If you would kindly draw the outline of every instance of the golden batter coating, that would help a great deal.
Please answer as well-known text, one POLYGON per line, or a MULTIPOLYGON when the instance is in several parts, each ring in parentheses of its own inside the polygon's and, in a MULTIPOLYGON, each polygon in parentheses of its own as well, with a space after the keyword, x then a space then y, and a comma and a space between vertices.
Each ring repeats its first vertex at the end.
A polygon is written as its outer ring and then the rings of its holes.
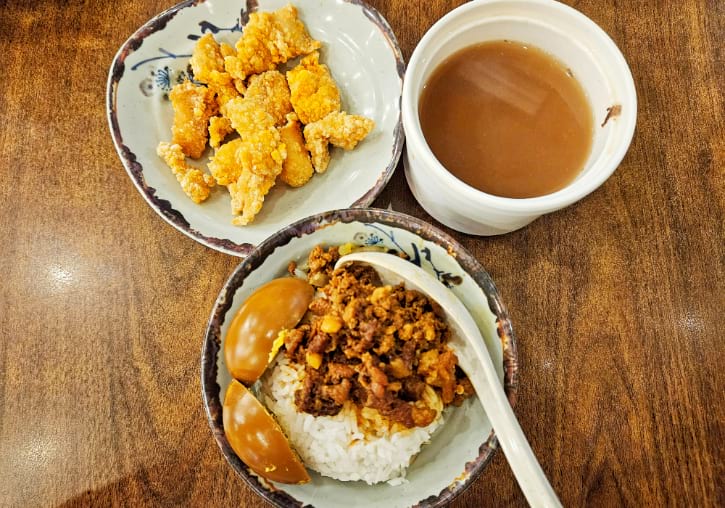
POLYGON ((230 100, 237 97, 240 97, 240 93, 233 78, 227 72, 211 71, 208 78, 207 85, 216 95, 216 99, 217 103, 220 108, 230 100))
POLYGON ((225 69, 235 78, 243 80, 251 75, 275 69, 278 64, 283 63, 292 58, 312 52, 320 47, 320 43, 310 37, 303 23, 299 20, 296 8, 290 4, 272 13, 266 12, 257 12, 250 14, 249 22, 245 26, 242 36, 236 44, 237 56, 225 56, 225 69))
POLYGON ((246 225, 252 222, 261 209, 266 195, 275 183, 275 177, 263 175, 258 175, 248 170, 244 170, 236 182, 234 182, 228 186, 231 198, 232 212, 237 216, 232 220, 232 224, 237 225, 246 225))
POLYGON ((291 103, 300 120, 305 124, 315 122, 325 117, 330 113, 340 111, 341 103, 339 90, 326 65, 319 63, 319 52, 315 51, 301 60, 298 66, 286 73, 291 93, 291 103))
POLYGON ((233 47, 226 43, 223 42, 219 45, 222 58, 226 58, 228 56, 236 56, 236 51, 233 47))
POLYGON ((229 119, 223 116, 214 116, 210 118, 209 127, 210 145, 214 148, 218 148, 224 140, 227 135, 234 131, 234 130, 229 119))
POLYGON ((172 142, 181 146, 184 154, 195 159, 200 157, 204 151, 207 143, 209 118, 217 113, 217 105, 214 99, 214 93, 205 86, 197 86, 188 80, 173 87, 169 95, 175 113, 172 129, 172 142))
POLYGON ((271 70, 258 75, 251 76, 244 97, 256 101, 274 118, 275 125, 284 125, 286 115, 292 111, 292 106, 290 102, 290 93, 285 76, 276 70, 271 70))
POLYGON ((274 127, 274 118, 265 111, 259 102, 249 98, 237 98, 228 102, 223 109, 223 113, 229 118, 233 126, 241 136, 241 143, 235 154, 242 168, 239 178, 228 186, 232 199, 232 212, 236 215, 241 215, 233 220, 234 225, 245 225, 250 223, 261 209, 265 196, 274 184, 277 177, 282 170, 282 165, 287 155, 285 146, 282 142, 279 131, 274 127))
POLYGON ((219 185, 228 185, 236 181, 242 173, 242 165, 236 154, 242 145, 242 140, 237 138, 221 146, 211 158, 208 167, 213 177, 219 185))
POLYGON ((322 173, 326 170, 330 160, 328 143, 346 150, 353 150, 358 142, 365 138, 374 127, 374 121, 358 115, 350 115, 344 112, 335 112, 328 115, 323 119, 305 126, 304 131, 306 146, 310 153, 315 172, 322 173))
POLYGON ((244 170, 248 170, 256 174, 277 177, 282 169, 282 164, 286 157, 286 148, 277 129, 272 128, 265 130, 261 130, 245 137, 237 155, 241 163, 244 170))
POLYGON ((204 83, 208 82, 210 71, 224 72, 224 61, 220 47, 211 33, 207 33, 200 38, 195 45, 191 58, 189 62, 191 66, 196 80, 204 83))
MULTIPOLYGON (((217 102, 220 107, 232 98, 239 96, 239 92, 235 86, 234 80, 230 74, 225 71, 222 47, 216 41, 211 33, 207 33, 198 40, 194 48, 190 63, 195 79, 206 84, 216 95, 217 102)), ((230 48, 227 44, 226 48, 230 48)))
POLYGON ((173 144, 165 142, 161 142, 157 147, 157 153, 166 163, 171 169, 181 186, 184 192, 197 204, 202 202, 208 198, 211 189, 214 185, 214 179, 200 170, 187 165, 182 148, 179 144, 173 144))
POLYGON ((287 157, 284 161, 282 171, 278 178, 292 187, 300 187, 309 181, 314 173, 309 154, 305 146, 299 121, 294 113, 287 114, 287 124, 280 129, 281 140, 286 145, 287 157))
POLYGON ((274 119, 262 106, 259 102, 249 99, 240 97, 229 101, 221 110, 223 115, 229 119, 234 129, 239 133, 242 138, 253 134, 257 131, 273 128, 275 124, 274 119))

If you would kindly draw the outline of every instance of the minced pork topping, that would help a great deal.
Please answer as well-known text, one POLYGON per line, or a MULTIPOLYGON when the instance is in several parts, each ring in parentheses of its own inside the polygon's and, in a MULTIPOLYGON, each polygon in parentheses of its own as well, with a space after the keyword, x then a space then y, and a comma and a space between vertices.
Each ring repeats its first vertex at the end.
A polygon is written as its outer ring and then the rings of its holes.
POLYGON ((310 305, 307 319, 283 336, 286 353, 291 361, 304 366, 305 373, 301 388, 295 392, 295 404, 299 410, 316 416, 337 414, 348 400, 360 408, 372 408, 391 421, 409 428, 426 426, 435 420, 438 411, 428 406, 424 394, 429 387, 435 390, 444 405, 458 405, 475 392, 469 380, 457 365, 457 357, 446 345, 450 332, 439 306, 418 291, 405 289, 403 285, 390 286, 382 285, 376 271, 370 267, 352 264, 334 271, 334 264, 340 258, 337 246, 327 249, 317 246, 310 252, 308 280, 320 290, 310 305))

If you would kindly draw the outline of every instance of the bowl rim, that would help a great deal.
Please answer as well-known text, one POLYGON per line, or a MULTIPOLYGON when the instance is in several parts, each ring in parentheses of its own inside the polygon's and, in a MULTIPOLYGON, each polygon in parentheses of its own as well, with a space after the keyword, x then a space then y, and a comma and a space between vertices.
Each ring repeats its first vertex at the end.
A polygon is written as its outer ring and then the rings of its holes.
MULTIPOLYGON (((163 220, 188 237, 212 249, 231 255, 244 258, 256 247, 253 243, 238 243, 230 239, 206 235, 192 226, 182 213, 174 208, 171 202, 158 196, 155 188, 147 184, 143 174, 144 170, 135 153, 124 142, 117 114, 117 89, 125 70, 125 59, 139 48, 147 37, 165 28, 171 19, 183 9, 196 6, 207 0, 185 0, 157 14, 142 25, 122 44, 114 57, 109 70, 106 88, 106 116, 114 146, 125 170, 137 190, 148 204, 163 220)), ((359 6, 367 19, 377 27, 390 49, 395 60, 397 73, 401 83, 400 93, 398 99, 398 118, 393 131, 393 148, 390 161, 382 171, 374 184, 349 206, 356 208, 369 206, 382 191, 392 176, 399 163, 405 139, 402 118, 402 88, 406 66, 398 41, 389 23, 379 11, 363 0, 337 0, 344 3, 359 6)), ((247 14, 247 19, 241 15, 240 23, 242 27, 247 23, 249 13, 258 11, 259 6, 257 0, 246 0, 242 12, 247 14)))
POLYGON ((480 191, 457 178, 438 161, 425 139, 420 124, 418 110, 418 97, 413 98, 412 79, 406 79, 403 86, 402 103, 403 122, 407 137, 407 150, 414 148, 416 155, 424 159, 422 164, 436 177, 452 187, 454 192, 461 195, 469 202, 477 202, 486 207, 514 215, 536 215, 553 211, 569 205, 583 198, 598 188, 612 175, 626 155, 634 135, 637 115, 637 95, 631 70, 621 51, 609 35, 594 21, 576 9, 554 0, 473 0, 452 10, 435 22, 417 44, 409 60, 407 71, 408 75, 416 73, 427 61, 427 52, 432 39, 440 33, 445 33, 450 22, 465 16, 482 5, 511 3, 540 5, 558 12, 569 23, 576 23, 587 27, 589 31, 606 53, 610 54, 623 79, 624 94, 621 101, 627 103, 618 119, 626 123, 620 142, 612 153, 595 160, 593 167, 605 166, 606 170, 598 171, 592 178, 575 182, 560 190, 546 195, 527 198, 511 198, 498 196, 480 191))
MULTIPOLYGON (((504 390, 511 406, 516 407, 519 367, 516 340, 507 310, 493 281, 476 257, 449 235, 431 224, 412 216, 399 212, 373 208, 356 208, 335 210, 313 215, 290 224, 267 239, 251 252, 233 271, 222 288, 214 304, 207 326, 202 346, 200 368, 201 389, 204 408, 212 434, 224 457, 232 468, 258 495, 280 507, 300 506, 299 502, 283 491, 276 489, 249 472, 247 468, 231 448, 224 434, 222 419, 221 387, 217 383, 217 360, 221 347, 220 328, 233 302, 234 295, 249 274, 261 266, 268 256, 278 248, 286 245, 291 241, 333 224, 358 222, 367 223, 375 222, 406 230, 445 248, 450 253, 455 253, 456 260, 482 290, 492 313, 496 316, 497 331, 503 352, 504 390)), ((461 482, 454 481, 438 494, 419 501, 416 507, 431 508, 444 506, 470 487, 481 474, 492 458, 499 445, 493 430, 480 446, 478 456, 465 465, 466 478, 461 482)))

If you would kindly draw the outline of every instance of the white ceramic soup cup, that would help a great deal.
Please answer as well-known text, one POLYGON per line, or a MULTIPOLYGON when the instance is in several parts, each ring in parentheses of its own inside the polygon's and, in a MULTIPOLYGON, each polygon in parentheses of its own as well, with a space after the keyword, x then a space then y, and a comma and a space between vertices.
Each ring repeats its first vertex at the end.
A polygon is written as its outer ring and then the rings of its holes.
POLYGON ((616 169, 630 145, 636 122, 636 93, 631 72, 622 54, 612 40, 598 25, 576 10, 553 0, 474 0, 452 11, 438 21, 424 36, 414 51, 407 69, 402 94, 402 113, 407 142, 404 160, 406 178, 413 194, 427 212, 443 224, 462 232, 480 235, 492 235, 506 233, 523 227, 542 215, 565 207, 583 198, 600 186, 616 169), (424 138, 418 115, 419 99, 424 86, 434 70, 448 57, 460 50, 473 44, 497 40, 512 40, 538 47, 563 62, 582 85, 592 108, 595 128, 591 152, 581 173, 566 188, 544 196, 522 199, 499 197, 482 192, 468 185, 448 172, 435 157, 424 138))

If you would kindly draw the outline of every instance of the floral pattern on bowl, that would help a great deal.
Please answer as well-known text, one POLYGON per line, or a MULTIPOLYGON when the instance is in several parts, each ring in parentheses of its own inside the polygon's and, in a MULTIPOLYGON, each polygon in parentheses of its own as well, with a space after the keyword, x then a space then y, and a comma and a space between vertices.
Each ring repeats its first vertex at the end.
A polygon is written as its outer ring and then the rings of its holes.
MULTIPOLYGON (((386 185, 398 163, 404 139, 400 114, 400 102, 404 65, 401 52, 391 28, 378 12, 360 0, 341 0, 334 2, 299 0, 294 2, 311 35, 322 42, 321 60, 328 65, 341 90, 344 111, 373 118, 377 125, 367 138, 351 152, 333 148, 331 166, 326 173, 316 175, 306 186, 296 189, 276 185, 265 200, 265 206, 252 224, 242 227, 232 226, 228 192, 218 186, 207 201, 198 206, 186 197, 171 171, 155 153, 158 142, 170 140, 173 114, 167 94, 175 84, 193 76, 188 63, 196 40, 205 33, 213 33, 218 40, 233 44, 238 38, 251 13, 256 10, 273 11, 287 4, 288 0, 205 0, 187 0, 158 15, 143 26, 121 47, 111 66, 107 91, 107 113, 112 136, 122 162, 137 189, 156 212, 178 230, 207 246, 232 255, 245 256, 265 238, 296 220, 331 209, 368 206, 386 185)), ((189 164, 205 170, 210 149, 202 158, 189 164)))
POLYGON ((397 212, 373 209, 349 209, 324 213, 301 220, 275 234, 253 251, 231 275, 216 301, 207 330, 202 353, 202 390, 206 411, 213 434, 225 457, 234 469, 255 491, 277 506, 353 507, 384 506, 394 508, 412 506, 431 507, 444 505, 468 487, 483 470, 497 446, 491 425, 479 402, 471 399, 448 413, 446 423, 439 429, 410 466, 406 483, 396 486, 381 484, 371 486, 361 482, 339 482, 311 472, 312 482, 303 486, 275 484, 263 480, 249 470, 232 451, 225 437, 222 424, 221 398, 231 380, 220 351, 231 317, 254 290, 271 279, 285 275, 289 261, 302 263, 314 245, 337 245, 349 242, 379 246, 407 253, 409 259, 448 285, 470 311, 481 331, 511 404, 515 403, 518 369, 515 341, 509 318, 491 279, 475 258, 449 236, 423 221, 397 212))

